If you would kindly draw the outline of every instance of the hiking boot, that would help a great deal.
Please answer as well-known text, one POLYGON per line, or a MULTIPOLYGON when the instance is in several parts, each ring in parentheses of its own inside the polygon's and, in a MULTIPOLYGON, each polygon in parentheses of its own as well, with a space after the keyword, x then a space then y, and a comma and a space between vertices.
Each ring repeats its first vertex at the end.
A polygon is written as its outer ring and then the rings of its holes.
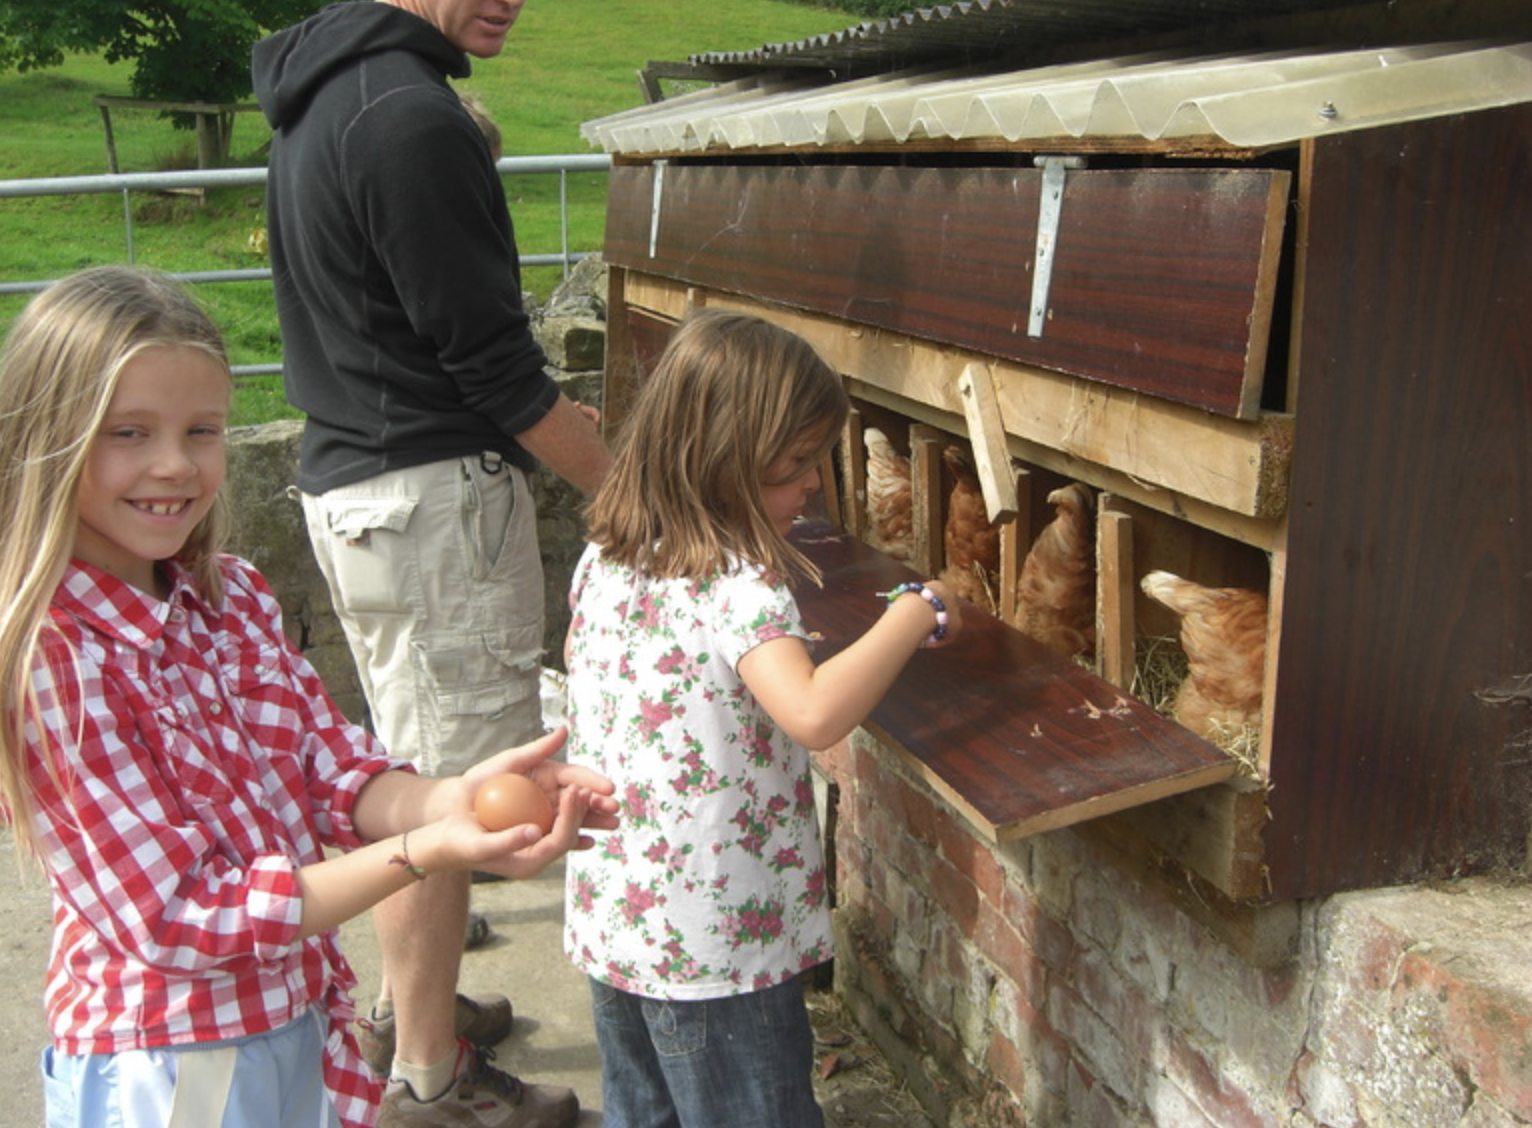
MULTIPOLYGON (((513 1011, 511 1001, 503 995, 490 994, 472 998, 460 993, 456 995, 455 1028, 456 1035, 478 1047, 492 1047, 504 1039, 510 1032, 513 1022, 513 1011)), ((357 1019, 357 1038, 363 1058, 376 1074, 386 1079, 391 1069, 396 1043, 395 1019, 392 1011, 382 1017, 367 1016, 357 1019)))
POLYGON ((420 1101, 405 1081, 390 1082, 382 1102, 377 1128, 565 1128, 573 1128, 579 1116, 579 1103, 573 1091, 564 1087, 527 1084, 490 1064, 494 1052, 470 1046, 470 1058, 463 1071, 443 1095, 431 1101, 420 1101))

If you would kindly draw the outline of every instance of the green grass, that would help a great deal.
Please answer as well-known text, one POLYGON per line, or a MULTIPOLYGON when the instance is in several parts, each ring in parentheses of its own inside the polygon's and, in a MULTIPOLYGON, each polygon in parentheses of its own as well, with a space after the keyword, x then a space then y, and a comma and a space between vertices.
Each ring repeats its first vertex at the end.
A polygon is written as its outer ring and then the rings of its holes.
MULTIPOLYGON (((641 104, 636 72, 650 60, 676 61, 697 53, 746 50, 771 42, 791 41, 851 26, 859 18, 837 10, 778 0, 534 0, 526 6, 499 59, 475 62, 473 75, 460 87, 477 95, 501 127, 507 156, 593 152, 580 135, 580 123, 641 104)), ((91 98, 97 94, 128 95, 129 69, 80 55, 58 68, 24 74, 0 73, 0 180, 85 175, 108 172, 102 119, 91 98)), ((134 193, 129 200, 133 215, 133 261, 169 271, 224 270, 265 266, 266 258, 251 247, 251 235, 264 228, 263 193, 258 187, 210 191, 204 199, 134 193)), ((90 265, 129 261, 121 195, 0 199, 0 280, 9 282, 53 279, 90 265)), ((224 282, 197 290, 225 333, 234 364, 272 363, 281 355, 269 284, 224 282)), ((195 167, 194 138, 152 112, 113 110, 112 122, 120 168, 129 172, 195 167)), ((554 253, 560 246, 557 176, 507 177, 505 184, 523 253, 554 253)), ((606 177, 591 173, 569 175, 570 245, 574 251, 599 250, 604 229, 606 177)), ((290 414, 276 377, 243 380, 235 409, 235 423, 253 423, 290 414)), ((260 166, 270 134, 258 113, 239 114, 233 133, 231 163, 241 167, 260 166)), ((524 282, 543 299, 562 277, 557 267, 528 269, 524 282)), ((0 294, 0 331, 7 329, 27 298, 0 294)))

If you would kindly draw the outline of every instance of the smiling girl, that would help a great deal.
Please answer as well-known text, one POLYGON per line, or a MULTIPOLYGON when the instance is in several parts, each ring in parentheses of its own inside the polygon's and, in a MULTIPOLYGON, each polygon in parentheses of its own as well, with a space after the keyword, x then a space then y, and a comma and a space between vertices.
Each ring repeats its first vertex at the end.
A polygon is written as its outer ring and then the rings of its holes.
POLYGON ((612 827, 610 785, 593 773, 546 761, 562 742, 561 732, 498 755, 461 777, 422 779, 337 713, 313 669, 285 640, 276 597, 249 563, 218 553, 231 379, 220 335, 200 308, 165 278, 127 268, 101 267, 56 283, 27 305, 0 354, 0 616, 0 674, 5 706, 0 732, 0 812, 47 874, 53 894, 55 935, 44 998, 53 1040, 42 1061, 49 1126, 280 1128, 371 1124, 380 1092, 350 1033, 352 973, 337 948, 337 925, 434 871, 483 869, 523 878, 583 843, 581 826, 612 827), (503 771, 523 771, 543 786, 558 814, 550 833, 526 825, 491 834, 471 814, 477 782, 503 771))

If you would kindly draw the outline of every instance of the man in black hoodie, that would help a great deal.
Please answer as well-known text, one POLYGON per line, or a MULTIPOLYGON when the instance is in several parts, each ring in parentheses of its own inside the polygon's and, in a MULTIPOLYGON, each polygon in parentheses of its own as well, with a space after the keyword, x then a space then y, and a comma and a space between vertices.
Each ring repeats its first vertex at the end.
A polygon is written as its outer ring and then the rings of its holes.
MULTIPOLYGON (((469 76, 470 59, 497 56, 524 0, 375 0, 337 4, 255 45, 252 70, 257 98, 273 129, 267 192, 268 226, 289 401, 307 414, 297 473, 312 541, 355 656, 374 726, 391 751, 410 758, 427 774, 445 774, 541 732, 542 569, 527 475, 538 461, 590 493, 610 462, 591 413, 561 394, 522 309, 518 253, 503 190, 485 139, 447 80, 469 76)), ((573 1124, 579 1106, 570 1090, 526 1085, 492 1067, 471 1043, 493 1044, 510 1028, 508 1000, 474 1001, 455 994, 468 901, 467 878, 435 873, 373 911, 383 957, 383 984, 372 1027, 375 1066, 391 1069, 381 1127, 491 1123, 526 1128, 573 1124)))

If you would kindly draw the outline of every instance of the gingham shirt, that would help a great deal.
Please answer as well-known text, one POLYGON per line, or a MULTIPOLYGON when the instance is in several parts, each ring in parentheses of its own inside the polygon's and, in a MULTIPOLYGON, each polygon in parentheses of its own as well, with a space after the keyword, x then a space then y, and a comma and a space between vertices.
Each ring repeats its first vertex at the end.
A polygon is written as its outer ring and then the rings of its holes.
POLYGON ((270 1031, 319 1006, 329 1018, 324 1077, 345 1125, 371 1125, 380 1093, 348 1030, 355 977, 339 951, 335 933, 297 940, 302 907, 295 869, 322 860, 325 846, 348 848, 360 844, 350 818, 359 789, 379 770, 404 767, 335 709, 316 674, 282 634, 279 604, 251 565, 228 556, 220 561, 227 592, 221 609, 198 597, 183 570, 170 565, 173 592, 165 603, 79 561, 71 563, 52 602, 52 621, 58 630, 32 674, 59 777, 44 766, 37 727, 27 732, 38 834, 53 891, 55 933, 45 997, 55 1047, 71 1054, 190 1044, 270 1031))

